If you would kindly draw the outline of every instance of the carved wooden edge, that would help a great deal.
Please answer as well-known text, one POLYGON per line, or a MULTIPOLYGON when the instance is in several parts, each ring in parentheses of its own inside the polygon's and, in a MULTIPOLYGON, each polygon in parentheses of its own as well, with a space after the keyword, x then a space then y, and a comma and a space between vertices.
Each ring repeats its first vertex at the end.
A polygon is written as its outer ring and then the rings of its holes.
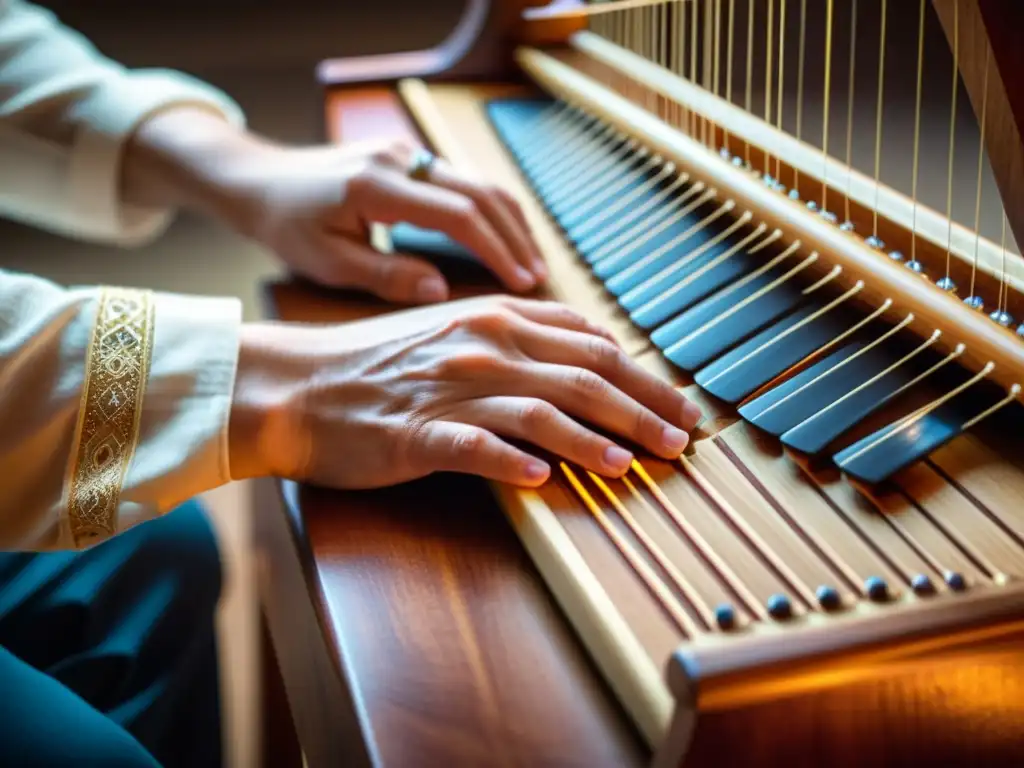
POLYGON ((1016 583, 966 596, 953 595, 910 603, 895 613, 885 607, 865 606, 866 610, 844 617, 834 617, 797 631, 781 631, 703 647, 699 645, 681 646, 673 655, 668 668, 668 684, 676 697, 685 697, 695 690, 700 711, 727 710, 805 691, 847 685, 860 679, 883 679, 888 669, 914 664, 952 663, 966 655, 999 651, 1008 639, 1024 636, 1024 618, 1021 611, 1024 584, 1016 583))
POLYGON ((330 623, 323 614, 324 600, 314 570, 312 553, 301 524, 301 516, 284 493, 285 483, 269 478, 257 482, 254 538, 257 556, 258 589, 270 636, 280 669, 295 728, 307 764, 311 766, 341 765, 367 768, 381 764, 371 741, 364 711, 347 684, 346 662, 334 649, 340 649, 330 623))
MULTIPOLYGON (((345 661, 331 623, 322 611, 325 601, 315 570, 315 561, 295 498, 298 491, 295 484, 276 478, 256 479, 253 538, 256 555, 257 588, 266 625, 280 671, 294 725, 306 763, 310 766, 343 765, 359 768, 381 765, 369 736, 370 730, 362 705, 353 696, 345 661)), ((281 320, 269 288, 262 293, 263 316, 272 320, 281 320)))
POLYGON ((675 705, 660 666, 647 655, 633 631, 626 623, 550 507, 534 492, 500 484, 492 484, 495 495, 525 548, 580 639, 598 665, 608 683, 616 693, 652 750, 656 750, 667 732, 675 705))
POLYGON ((584 5, 583 0, 468 0, 458 24, 444 40, 431 48, 390 54, 328 59, 317 65, 316 78, 320 84, 328 87, 393 81, 410 77, 432 80, 439 79, 513 78, 518 74, 512 55, 516 45, 527 44, 542 46, 558 44, 586 26, 586 16, 566 12, 584 5), (553 13, 527 13, 530 9, 539 10, 549 6, 553 13))
POLYGON ((1004 0, 932 0, 952 50, 956 52, 960 73, 980 125, 984 110, 984 132, 986 148, 1011 229, 1018 245, 1024 249, 1024 139, 1021 134, 1024 123, 1024 83, 1020 80, 1024 69, 1024 50, 1019 39, 1024 23, 1024 3, 1004 0))

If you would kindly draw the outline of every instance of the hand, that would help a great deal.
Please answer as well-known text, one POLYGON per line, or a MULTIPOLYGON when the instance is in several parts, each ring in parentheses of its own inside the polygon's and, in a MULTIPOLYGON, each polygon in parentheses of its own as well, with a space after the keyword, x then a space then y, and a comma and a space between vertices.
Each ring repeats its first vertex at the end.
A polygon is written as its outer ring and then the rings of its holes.
POLYGON ((531 290, 546 278, 546 269, 519 204, 506 191, 456 172, 444 160, 436 159, 426 181, 413 180, 407 174, 416 150, 398 141, 387 145, 363 144, 321 147, 307 150, 279 150, 279 154, 254 164, 244 187, 253 204, 249 207, 252 223, 245 227, 296 271, 324 285, 364 289, 388 301, 407 303, 433 303, 448 299, 449 288, 440 272, 428 262, 409 255, 380 253, 368 244, 370 222, 389 224, 403 222, 443 232, 475 254, 508 288, 519 293, 531 290))
POLYGON ((440 272, 426 261, 404 254, 381 254, 369 244, 370 225, 403 222, 443 232, 475 254, 512 292, 528 292, 546 279, 546 269, 520 206, 508 192, 457 172, 441 159, 434 164, 426 182, 408 177, 415 150, 405 143, 336 145, 300 148, 278 146, 235 127, 216 116, 194 108, 180 107, 159 113, 145 122, 129 142, 124 159, 124 196, 137 205, 180 206, 208 213, 269 248, 296 272, 322 284, 366 290, 386 300, 405 303, 432 303, 447 300, 450 290, 440 272))
POLYGON ((339 488, 372 488, 398 483, 440 471, 462 472, 524 486, 542 485, 552 470, 546 462, 508 441, 525 441, 604 476, 622 476, 633 458, 626 444, 635 444, 666 460, 679 457, 701 412, 672 387, 641 369, 605 333, 562 304, 504 297, 489 297, 406 311, 336 327, 251 324, 244 332, 230 433, 232 472, 236 478, 270 474, 339 488), (618 436, 618 442, 601 435, 595 428, 618 436))

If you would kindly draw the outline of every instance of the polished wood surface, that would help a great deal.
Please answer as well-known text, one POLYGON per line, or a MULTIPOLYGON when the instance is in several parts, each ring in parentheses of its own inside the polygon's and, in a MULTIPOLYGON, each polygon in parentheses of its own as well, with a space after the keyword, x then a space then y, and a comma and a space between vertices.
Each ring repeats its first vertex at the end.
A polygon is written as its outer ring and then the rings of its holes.
MULTIPOLYGON (((261 497, 283 504, 261 513, 258 529, 262 589, 271 594, 268 619, 300 739, 310 766, 369 764, 392 766, 489 765, 631 766, 645 764, 647 753, 554 603, 484 482, 461 476, 439 476, 383 491, 339 493, 287 484, 261 497)), ((268 286, 268 313, 282 319, 317 323, 377 314, 390 308, 373 300, 345 297, 293 281, 268 286)))
MULTIPOLYGON (((651 756, 597 672, 530 560, 485 483, 466 477, 440 476, 384 491, 339 493, 278 482, 261 489, 257 531, 261 584, 271 634, 299 737, 309 765, 530 765, 630 766, 646 764, 651 756)), ((1021 747, 1024 696, 1008 697, 1007 678, 1022 667, 1020 647, 1009 647, 978 660, 976 668, 907 668, 883 686, 868 684, 703 717, 688 765, 757 765, 784 759, 787 765, 910 765, 970 756, 974 764, 994 765, 1021 747)), ((417 134, 393 90, 334 91, 326 100, 330 137, 348 139, 417 134)), ((362 295, 324 290, 293 279, 267 286, 267 315, 300 322, 339 322, 388 312, 394 308, 362 295)), ((470 295, 496 287, 462 286, 455 295, 470 295)))
POLYGON ((517 73, 511 57, 513 46, 524 43, 539 45, 563 42, 570 34, 586 27, 585 17, 578 12, 585 4, 583 0, 467 0, 460 22, 445 39, 427 49, 388 54, 325 60, 317 67, 317 78, 324 86, 363 84, 391 81, 402 77, 475 79, 484 78, 496 79, 514 77, 517 73))
MULTIPOLYGON (((343 764, 396 766, 479 765, 640 766, 649 760, 648 752, 550 596, 485 482, 449 474, 382 491, 341 493, 283 483, 260 494, 257 534, 266 614, 300 741, 310 768, 343 764)), ((353 141, 398 138, 422 141, 393 90, 364 87, 327 94, 325 112, 331 139, 353 141)), ((393 312, 393 306, 362 294, 326 290, 295 279, 267 285, 267 315, 282 320, 318 323, 341 322, 393 312)), ((453 299, 499 290, 492 285, 453 285, 453 299)))
POLYGON ((1024 81, 1020 76, 1024 69, 1024 52, 1018 39, 1024 19, 1024 4, 1002 0, 932 0, 952 50, 956 51, 960 73, 979 124, 983 125, 987 151, 1010 226, 1018 244, 1024 243, 1024 81))

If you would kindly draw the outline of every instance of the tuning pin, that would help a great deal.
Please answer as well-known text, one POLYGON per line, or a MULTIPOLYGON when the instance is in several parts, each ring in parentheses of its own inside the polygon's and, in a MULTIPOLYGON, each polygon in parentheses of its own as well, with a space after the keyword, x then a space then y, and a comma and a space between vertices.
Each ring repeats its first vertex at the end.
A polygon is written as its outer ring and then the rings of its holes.
POLYGON ((972 309, 979 311, 983 311, 984 307, 984 300, 979 296, 972 296, 965 299, 964 303, 972 309))
POLYGON ((1017 328, 1016 332, 1018 336, 1024 338, 1024 323, 1021 323, 1017 328))
POLYGON ((989 315, 991 320, 1004 328, 1008 328, 1015 322, 1010 314, 1004 310, 996 310, 989 315))
POLYGON ((770 188, 775 188, 777 181, 767 172, 762 175, 762 181, 770 188))
POLYGON ((903 254, 899 251, 893 251, 888 254, 890 259, 896 262, 902 262, 904 258, 903 254))
POLYGON ((819 206, 814 200, 806 202, 806 206, 810 211, 815 212, 819 211, 819 206))
POLYGON ((737 155, 732 158, 732 164, 737 168, 742 168, 744 165, 743 159, 737 155))
POLYGON ((719 152, 720 157, 724 160, 728 162, 734 159, 733 158, 727 147, 722 147, 719 152))
POLYGON ((884 250, 886 244, 876 236, 872 235, 865 241, 868 246, 874 249, 879 250, 884 250))
POLYGON ((957 291, 957 287, 953 280, 947 275, 936 282, 937 287, 946 292, 955 295, 957 291))
POLYGON ((790 189, 788 195, 791 200, 799 202, 800 200, 799 191, 795 188, 790 189))
POLYGON ((855 224, 851 221, 847 220, 842 224, 840 226, 841 231, 851 233, 855 232, 855 224))
POLYGON ((821 210, 820 215, 827 221, 832 224, 838 224, 838 217, 833 213, 829 211, 825 210, 821 210))
POLYGON ((913 272, 922 276, 923 277, 925 276, 924 271, 924 265, 920 262, 916 260, 913 260, 906 263, 905 266, 913 272))

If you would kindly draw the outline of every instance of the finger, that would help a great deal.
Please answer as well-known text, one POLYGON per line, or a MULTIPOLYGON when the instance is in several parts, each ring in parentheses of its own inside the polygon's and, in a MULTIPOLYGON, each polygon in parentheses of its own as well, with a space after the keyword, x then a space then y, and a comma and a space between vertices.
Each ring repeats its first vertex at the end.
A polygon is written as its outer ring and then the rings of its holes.
POLYGON ((532 236, 530 228, 518 202, 505 190, 472 179, 460 174, 445 161, 438 159, 431 168, 429 181, 442 187, 452 190, 472 199, 496 230, 504 239, 520 264, 531 271, 538 279, 544 280, 548 273, 539 248, 532 236))
POLYGON ((337 280, 330 281, 337 287, 350 287, 364 289, 387 301, 399 303, 436 303, 445 301, 449 294, 449 288, 442 274, 432 265, 423 260, 400 254, 384 254, 362 243, 345 239, 330 242, 329 247, 335 256, 337 280))
POLYGON ((504 306, 524 318, 540 324, 597 336, 617 345, 617 341, 610 331, 590 321, 569 306, 556 301, 518 298, 502 299, 504 306))
POLYGON ((489 431, 473 425, 443 421, 436 421, 424 426, 418 433, 410 453, 415 464, 426 472, 448 471, 477 475, 490 480, 531 487, 539 486, 550 477, 550 468, 546 462, 510 445, 489 431))
POLYGON ((352 189, 352 202, 357 213, 361 218, 386 224, 405 222, 419 227, 443 232, 469 249, 507 285, 514 290, 524 291, 536 287, 536 281, 533 275, 517 262, 511 251, 470 197, 441 187, 411 180, 399 173, 386 170, 376 169, 359 179, 352 189))
POLYGON ((611 440, 583 426, 546 401, 533 398, 491 397, 473 401, 456 411, 458 419, 504 436, 528 441, 541 448, 596 473, 619 478, 629 469, 633 456, 629 451, 617 445, 611 440))
POLYGON ((521 352, 538 361, 592 371, 672 424, 688 432, 694 429, 703 417, 701 410, 673 386, 647 371, 629 356, 621 347, 605 338, 568 329, 525 323, 514 328, 516 343, 521 352))
POLYGON ((481 372, 479 383, 481 391, 497 395, 527 397, 544 400, 570 415, 620 436, 664 458, 674 459, 679 457, 689 442, 689 435, 674 423, 656 414, 648 407, 622 391, 592 370, 575 366, 536 362, 523 363, 508 361, 503 365, 495 368, 493 373, 481 372))

